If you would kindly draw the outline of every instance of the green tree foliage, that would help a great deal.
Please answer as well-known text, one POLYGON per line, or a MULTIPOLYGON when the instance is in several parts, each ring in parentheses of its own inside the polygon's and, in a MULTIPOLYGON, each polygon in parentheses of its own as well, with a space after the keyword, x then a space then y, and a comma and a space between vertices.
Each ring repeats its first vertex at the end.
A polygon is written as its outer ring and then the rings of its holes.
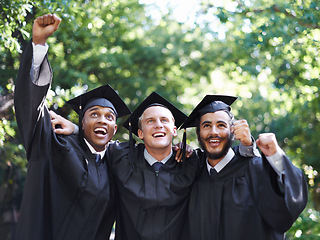
MULTIPOLYGON (((317 155, 319 138, 316 133, 320 131, 319 75, 320 19, 319 7, 316 1, 228 0, 223 1, 201 0, 201 8, 192 25, 177 22, 170 11, 159 19, 155 19, 138 0, 93 0, 33 1, 23 0, 16 2, 0 0, 0 173, 3 177, 11 163, 21 170, 22 182, 26 171, 26 157, 19 136, 14 118, 13 101, 14 82, 18 69, 22 50, 31 37, 32 22, 35 18, 46 13, 56 13, 62 20, 59 30, 47 41, 50 47, 48 55, 54 72, 52 88, 46 105, 75 122, 78 117, 64 105, 65 101, 86 90, 107 83, 117 90, 132 110, 152 91, 156 91, 177 105, 187 114, 205 94, 224 94, 236 95, 240 98, 233 107, 236 117, 247 119, 250 124, 253 136, 257 137, 259 133, 272 131, 276 133, 281 146, 285 150, 296 165, 304 169, 310 185, 310 203, 288 234, 288 239, 316 239, 318 235, 320 200, 319 176, 320 166, 317 155)), ((121 126, 116 136, 120 140, 129 139, 126 132, 121 126)), ((193 146, 197 146, 194 133, 191 129, 188 133, 189 143, 193 146)), ((9 179, 0 177, 1 185, 9 179)))

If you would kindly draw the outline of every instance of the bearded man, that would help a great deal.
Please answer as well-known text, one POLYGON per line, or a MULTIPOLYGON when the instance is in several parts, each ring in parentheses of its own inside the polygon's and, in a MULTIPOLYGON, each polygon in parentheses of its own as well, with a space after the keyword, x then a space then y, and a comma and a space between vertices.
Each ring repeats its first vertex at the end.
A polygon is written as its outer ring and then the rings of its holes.
MULTIPOLYGON (((262 156, 242 157, 239 153, 239 147, 231 148, 234 138, 237 133, 239 124, 233 126, 234 118, 232 114, 230 105, 235 101, 236 97, 217 95, 207 95, 198 105, 183 124, 182 128, 195 127, 201 149, 196 149, 202 165, 202 170, 192 187, 189 205, 189 222, 188 230, 190 239, 239 240, 276 240, 285 239, 285 233, 291 226, 305 207, 307 202, 307 185, 302 171, 293 165, 278 145, 275 134, 271 133, 260 134, 256 143, 262 152, 262 156)), ((248 131, 247 136, 241 139, 251 139, 248 131)), ((246 120, 241 120, 243 125, 247 125, 246 120)))

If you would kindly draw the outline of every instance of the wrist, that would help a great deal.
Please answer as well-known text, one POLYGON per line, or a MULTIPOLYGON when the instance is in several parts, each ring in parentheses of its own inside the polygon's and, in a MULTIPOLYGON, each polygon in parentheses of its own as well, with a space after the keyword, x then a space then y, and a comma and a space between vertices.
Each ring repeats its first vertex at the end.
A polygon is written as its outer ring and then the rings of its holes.
POLYGON ((37 36, 33 36, 32 38, 32 42, 36 45, 43 45, 43 47, 46 43, 46 40, 48 39, 38 38, 37 36))
POLYGON ((242 145, 247 146, 252 146, 253 144, 253 142, 251 138, 249 139, 251 140, 246 140, 241 142, 242 145))
POLYGON ((36 45, 40 45, 45 46, 46 42, 47 41, 34 41, 32 42, 36 45))
POLYGON ((78 125, 74 124, 73 123, 74 129, 72 134, 79 134, 79 129, 78 125))

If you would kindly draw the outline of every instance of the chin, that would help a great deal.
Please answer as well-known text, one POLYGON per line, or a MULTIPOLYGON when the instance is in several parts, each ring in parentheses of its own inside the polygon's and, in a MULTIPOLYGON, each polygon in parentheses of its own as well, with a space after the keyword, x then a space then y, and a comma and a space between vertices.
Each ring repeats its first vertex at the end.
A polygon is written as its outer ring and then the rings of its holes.
POLYGON ((155 148, 161 148, 161 149, 170 147, 170 144, 166 143, 161 144, 161 143, 156 144, 158 143, 154 144, 155 148))
POLYGON ((95 145, 96 146, 99 148, 103 148, 103 150, 109 141, 105 141, 101 142, 100 140, 100 142, 96 142, 95 145))

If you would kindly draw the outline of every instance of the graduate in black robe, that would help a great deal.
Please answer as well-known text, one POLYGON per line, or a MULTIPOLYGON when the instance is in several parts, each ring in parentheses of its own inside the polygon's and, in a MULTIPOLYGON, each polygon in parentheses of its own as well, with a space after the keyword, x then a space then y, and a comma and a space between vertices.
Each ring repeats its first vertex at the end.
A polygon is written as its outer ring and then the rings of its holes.
POLYGON ((202 169, 192 188, 189 205, 189 239, 214 240, 276 240, 285 239, 285 233, 291 226, 305 207, 307 202, 307 185, 302 171, 294 166, 279 147, 273 133, 260 134, 257 144, 262 152, 262 157, 245 158, 240 156, 238 148, 230 149, 233 140, 232 131, 238 131, 232 128, 233 117, 230 111, 230 106, 236 98, 227 96, 207 95, 198 105, 188 118, 182 127, 197 127, 198 140, 202 148, 196 151, 201 161, 202 169))
POLYGON ((118 143, 109 145, 107 152, 112 171, 115 177, 116 184, 116 188, 118 192, 118 211, 116 219, 116 239, 128 239, 132 240, 147 239, 153 240, 160 239, 183 239, 182 230, 186 223, 188 198, 191 188, 191 186, 199 168, 199 161, 194 155, 182 162, 175 161, 175 153, 172 152, 172 138, 177 135, 176 126, 180 126, 184 120, 186 116, 163 98, 154 92, 142 102, 125 123, 125 126, 142 139, 145 143, 136 145, 132 142, 118 143), (163 164, 158 171, 152 163, 163 164), (141 124, 137 123, 141 115, 141 124))
POLYGON ((16 236, 16 240, 60 240, 64 239, 69 240, 104 240, 108 239, 114 222, 116 208, 115 203, 114 185, 104 156, 101 160, 92 153, 102 153, 115 132, 116 128, 116 118, 131 113, 117 94, 109 85, 103 86, 69 101, 79 114, 81 125, 84 131, 79 135, 61 136, 54 133, 49 112, 44 103, 46 96, 51 84, 52 72, 46 55, 40 66, 39 75, 34 74, 33 57, 33 50, 37 43, 44 44, 49 36, 58 29, 60 19, 54 15, 45 15, 36 19, 33 28, 33 38, 34 46, 30 42, 24 52, 15 87, 15 104, 16 116, 23 143, 27 153, 28 165, 28 171, 18 224, 16 236), (105 115, 97 117, 102 111, 105 115))

